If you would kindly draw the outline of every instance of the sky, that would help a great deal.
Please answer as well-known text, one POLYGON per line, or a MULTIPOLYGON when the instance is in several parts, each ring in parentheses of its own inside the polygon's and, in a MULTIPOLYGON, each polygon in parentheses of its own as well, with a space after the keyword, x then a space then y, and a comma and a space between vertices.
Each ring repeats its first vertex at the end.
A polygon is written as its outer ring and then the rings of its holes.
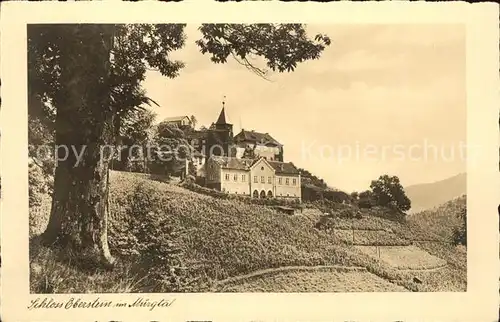
POLYGON ((368 189, 371 181, 384 174, 397 175, 404 186, 441 180, 466 171, 464 148, 466 132, 465 29, 459 25, 307 25, 308 34, 325 33, 332 39, 332 43, 323 53, 320 59, 299 64, 294 73, 270 74, 270 81, 265 80, 233 61, 226 64, 213 64, 208 57, 200 53, 195 42, 200 36, 196 25, 186 26, 187 43, 184 48, 174 53, 172 57, 183 61, 187 64, 176 79, 169 79, 153 71, 149 71, 143 85, 149 96, 161 106, 154 108, 159 121, 170 116, 195 115, 199 125, 208 126, 218 118, 225 95, 226 118, 234 125, 234 134, 242 129, 267 132, 284 145, 284 158, 322 178, 331 186, 346 191, 359 191, 368 189))

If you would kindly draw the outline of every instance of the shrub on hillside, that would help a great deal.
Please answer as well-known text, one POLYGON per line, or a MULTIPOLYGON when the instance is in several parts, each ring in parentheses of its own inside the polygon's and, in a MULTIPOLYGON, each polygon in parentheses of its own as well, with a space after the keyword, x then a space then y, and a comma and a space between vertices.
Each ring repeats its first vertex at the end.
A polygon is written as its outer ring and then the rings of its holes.
POLYGON ((382 207, 384 206, 374 206, 369 209, 371 210, 367 210, 367 214, 373 216, 392 221, 402 223, 406 222, 406 214, 403 212, 397 207, 392 206, 392 208, 389 204, 389 206, 382 207))
POLYGON ((357 204, 360 208, 369 209, 376 205, 375 199, 374 199, 371 191, 368 190, 360 193, 359 192, 357 204))
POLYGON ((162 194, 147 182, 136 186, 132 193, 128 198, 124 216, 113 221, 110 228, 109 242, 113 251, 137 263, 137 270, 143 275, 147 275, 153 285, 157 285, 158 290, 175 292, 176 291, 186 290, 189 284, 189 274, 184 269, 181 259, 182 253, 177 243, 180 232, 176 230, 170 215, 162 210, 162 194))
POLYGON ((323 199, 323 192, 324 188, 318 187, 314 185, 310 184, 303 180, 302 182, 301 191, 301 195, 303 200, 305 201, 309 201, 313 202, 314 201, 323 199))
POLYGON ((358 208, 354 206, 341 204, 327 199, 322 199, 324 200, 319 200, 312 203, 312 205, 324 213, 329 213, 330 217, 343 218, 351 218, 349 219, 355 218, 359 219, 362 218, 362 215, 358 208))
POLYGON ((350 203, 353 201, 352 197, 348 194, 342 191, 336 190, 328 189, 323 192, 323 197, 328 200, 339 203, 350 203))
POLYGON ((462 245, 467 246, 467 212, 466 208, 463 208, 459 214, 459 217, 462 222, 460 226, 456 228, 455 229, 453 233, 453 241, 455 245, 462 245))

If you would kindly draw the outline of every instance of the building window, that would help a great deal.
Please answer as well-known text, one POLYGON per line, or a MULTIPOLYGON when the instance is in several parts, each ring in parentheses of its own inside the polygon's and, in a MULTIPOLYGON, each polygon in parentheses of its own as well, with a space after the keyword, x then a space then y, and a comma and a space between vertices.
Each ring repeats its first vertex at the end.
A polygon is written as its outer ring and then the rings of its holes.
POLYGON ((288 185, 289 185, 289 178, 286 178, 285 184, 288 185))
POLYGON ((234 181, 237 181, 238 175, 236 174, 234 174, 234 181))
POLYGON ((292 183, 295 187, 296 183, 296 181, 295 177, 292 181, 292 183))
POLYGON ((244 173, 242 176, 242 181, 245 182, 246 180, 246 176, 244 173))
POLYGON ((264 167, 261 167, 261 170, 264 171, 264 167))
POLYGON ((278 179, 278 182, 281 186, 282 182, 282 178, 280 176, 278 179))
POLYGON ((261 183, 265 183, 265 177, 263 176, 261 176, 261 183))
POLYGON ((272 182, 272 178, 270 177, 268 177, 268 184, 271 184, 272 182))
POLYGON ((225 180, 228 181, 230 176, 228 175, 230 174, 225 174, 225 180))
POLYGON ((258 183, 258 177, 256 176, 254 176, 254 183, 258 183))

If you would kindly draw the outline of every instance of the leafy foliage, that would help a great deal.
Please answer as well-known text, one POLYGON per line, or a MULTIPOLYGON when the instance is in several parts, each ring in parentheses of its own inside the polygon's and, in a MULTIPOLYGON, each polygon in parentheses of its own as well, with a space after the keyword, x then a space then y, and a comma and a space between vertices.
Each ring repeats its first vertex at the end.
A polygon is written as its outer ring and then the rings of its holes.
POLYGON ((461 222, 461 225, 454 230, 453 235, 453 240, 456 245, 462 245, 467 246, 467 209, 465 208, 463 209, 462 209, 458 216, 461 222))
POLYGON ((120 143, 117 147, 120 149, 114 153, 116 153, 112 164, 113 169, 138 172, 144 172, 148 169, 147 158, 147 147, 150 142, 151 141, 154 129, 153 123, 156 117, 156 114, 150 110, 144 109, 130 110, 128 117, 122 120, 122 124, 120 127, 120 132, 119 139, 120 143))
POLYGON ((165 174, 170 175, 184 171, 186 164, 186 160, 190 160, 194 149, 190 144, 188 137, 183 130, 166 122, 163 122, 158 125, 152 141, 151 153, 152 159, 151 172, 157 174, 165 174))
POLYGON ((372 194, 377 204, 381 206, 391 206, 396 207, 403 211, 408 211, 411 207, 411 202, 406 195, 402 186, 397 176, 381 175, 378 180, 372 181, 370 187, 372 190, 372 194))
POLYGON ((116 252, 122 256, 133 258, 140 263, 139 268, 141 274, 149 277, 149 283, 156 286, 156 291, 168 291, 173 292, 186 289, 189 283, 182 261, 182 250, 178 244, 179 235, 171 215, 164 213, 161 207, 161 192, 149 185, 141 184, 135 187, 132 193, 128 197, 125 215, 119 225, 113 225, 110 231, 110 246, 114 248, 116 252))
POLYGON ((43 197, 51 192, 53 187, 53 179, 51 176, 47 176, 41 168, 37 165, 33 163, 29 163, 28 173, 29 203, 30 207, 37 206, 41 206, 43 197))
POLYGON ((369 190, 367 190, 360 193, 359 192, 358 201, 358 206, 361 208, 371 208, 376 205, 372 192, 369 190))
POLYGON ((328 36, 319 34, 314 37, 314 41, 310 40, 303 25, 299 24, 206 24, 199 28, 203 38, 195 42, 203 53, 211 54, 211 60, 216 63, 225 63, 230 56, 243 65, 262 76, 266 75, 267 71, 254 66, 249 59, 256 56, 264 58, 267 66, 270 70, 282 72, 295 70, 298 64, 305 61, 319 58, 321 53, 332 42, 328 36))
MULTIPOLYGON (((108 25, 113 35, 114 45, 112 49, 111 72, 109 83, 109 92, 102 94, 110 96, 111 109, 116 111, 117 117, 114 125, 116 133, 120 133, 120 127, 126 126, 128 118, 134 119, 132 113, 138 109, 144 109, 143 105, 154 103, 151 99, 147 98, 140 86, 145 77, 145 73, 148 68, 156 68, 165 76, 173 78, 178 75, 179 70, 185 66, 182 62, 170 59, 170 52, 184 47, 185 37, 183 30, 185 25, 179 24, 162 24, 158 25, 144 24, 132 24, 128 25, 108 25)), ((89 46, 83 52, 69 40, 79 36, 82 42, 87 41, 88 31, 93 26, 79 25, 42 25, 30 25, 28 29, 28 58, 29 98, 29 114, 37 118, 47 125, 54 124, 57 104, 69 84, 61 83, 61 77, 64 73, 61 63, 70 55, 77 57, 91 57, 96 55, 89 46)), ((110 57, 101 57, 102 60, 110 57)))

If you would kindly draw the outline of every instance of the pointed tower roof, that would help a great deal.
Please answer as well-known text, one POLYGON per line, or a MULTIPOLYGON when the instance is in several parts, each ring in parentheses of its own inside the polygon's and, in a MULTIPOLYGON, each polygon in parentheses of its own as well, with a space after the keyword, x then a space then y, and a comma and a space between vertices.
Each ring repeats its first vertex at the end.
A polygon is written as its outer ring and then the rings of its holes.
POLYGON ((223 107, 218 118, 216 122, 216 124, 227 124, 226 121, 225 110, 224 105, 223 107))
POLYGON ((224 100, 222 102, 222 109, 217 120, 215 124, 218 125, 227 125, 230 123, 227 123, 225 111, 225 97, 224 95, 224 100))

